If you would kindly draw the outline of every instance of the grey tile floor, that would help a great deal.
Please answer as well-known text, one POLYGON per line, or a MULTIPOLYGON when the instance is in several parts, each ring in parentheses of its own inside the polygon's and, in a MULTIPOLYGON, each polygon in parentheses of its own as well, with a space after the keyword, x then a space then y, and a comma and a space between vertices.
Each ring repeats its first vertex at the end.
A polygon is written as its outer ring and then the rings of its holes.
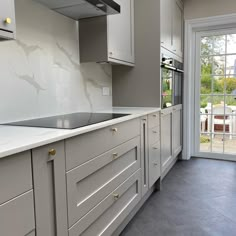
POLYGON ((236 163, 232 162, 210 160, 193 158, 191 161, 179 161, 163 181, 162 191, 153 194, 125 229, 120 236, 236 236, 236 163))

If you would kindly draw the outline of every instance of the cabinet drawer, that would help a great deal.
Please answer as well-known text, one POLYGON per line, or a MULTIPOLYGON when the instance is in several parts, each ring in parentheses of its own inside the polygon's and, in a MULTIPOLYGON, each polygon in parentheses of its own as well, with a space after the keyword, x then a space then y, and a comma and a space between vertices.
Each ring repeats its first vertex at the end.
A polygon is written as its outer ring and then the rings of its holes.
POLYGON ((148 115, 148 128, 150 129, 156 127, 160 125, 160 113, 158 112, 156 113, 155 113, 148 115))
POLYGON ((161 167, 160 150, 160 142, 157 142, 157 143, 151 146, 149 150, 149 187, 153 186, 154 183, 159 179, 161 171, 161 167))
POLYGON ((69 170, 78 166, 105 152, 139 135, 140 135, 140 120, 138 119, 133 120, 122 123, 99 130, 89 133, 84 134, 74 138, 66 140, 66 169, 69 170))
POLYGON ((108 195, 113 191, 138 169, 140 169, 140 137, 135 138, 108 152, 97 157, 75 169, 67 173, 67 181, 68 203, 69 227, 73 225, 99 203, 108 195))
POLYGON ((160 141, 160 127, 158 126, 153 128, 152 128, 148 130, 148 137, 149 145, 152 145, 159 141, 160 141))
POLYGON ((33 234, 35 227, 34 213, 33 196, 33 191, 29 192, 1 205, 0 206, 0 226, 1 232, 0 234, 4 236, 11 236, 18 235, 22 236, 35 235, 33 234))
POLYGON ((90 236, 94 235, 107 236, 111 236, 117 228, 123 221, 141 199, 141 170, 138 170, 128 179, 116 189, 109 195, 98 205, 91 211, 69 230, 69 236, 90 236))
POLYGON ((32 189, 32 177, 31 160, 31 156, 30 152, 26 152, 22 153, 0 159, 0 192, 1 190, 0 199, 0 204, 1 204, 14 198, 32 189))

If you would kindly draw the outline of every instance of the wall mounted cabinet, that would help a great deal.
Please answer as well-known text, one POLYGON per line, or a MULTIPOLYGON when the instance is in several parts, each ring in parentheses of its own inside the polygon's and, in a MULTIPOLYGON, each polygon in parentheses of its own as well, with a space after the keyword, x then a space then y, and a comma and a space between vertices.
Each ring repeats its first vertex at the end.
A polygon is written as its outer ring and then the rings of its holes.
POLYGON ((134 51, 134 0, 119 0, 115 1, 121 6, 121 13, 116 15, 105 16, 92 18, 88 19, 79 20, 80 55, 81 63, 92 62, 108 62, 116 64, 126 65, 130 66, 134 66, 135 62, 134 51))
POLYGON ((0 3, 0 42, 1 40, 14 39, 15 37, 15 32, 16 28, 15 19, 15 4, 14 0, 1 0, 0 3))
POLYGON ((183 56, 183 31, 184 19, 183 6, 183 2, 180 0, 161 0, 161 46, 182 58, 183 56))

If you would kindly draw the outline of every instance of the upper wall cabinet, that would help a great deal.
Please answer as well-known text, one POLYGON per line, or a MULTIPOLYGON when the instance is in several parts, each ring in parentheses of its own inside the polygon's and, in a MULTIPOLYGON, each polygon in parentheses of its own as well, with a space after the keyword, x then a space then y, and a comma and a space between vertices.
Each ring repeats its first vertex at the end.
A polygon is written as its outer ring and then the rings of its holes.
POLYGON ((182 58, 183 54, 183 2, 180 0, 161 0, 161 46, 165 48, 182 58))
POLYGON ((116 15, 111 15, 107 17, 100 17, 85 19, 79 21, 80 49, 80 55, 81 63, 90 62, 108 62, 116 64, 126 65, 130 66, 134 66, 135 61, 134 52, 134 0, 115 0, 121 7, 121 13, 116 15))
POLYGON ((15 11, 14 0, 0 0, 0 42, 1 40, 14 39, 15 37, 15 11))
POLYGON ((172 17, 173 19, 172 12, 172 6, 173 0, 161 0, 161 46, 167 48, 167 49, 171 49, 172 47, 172 17))

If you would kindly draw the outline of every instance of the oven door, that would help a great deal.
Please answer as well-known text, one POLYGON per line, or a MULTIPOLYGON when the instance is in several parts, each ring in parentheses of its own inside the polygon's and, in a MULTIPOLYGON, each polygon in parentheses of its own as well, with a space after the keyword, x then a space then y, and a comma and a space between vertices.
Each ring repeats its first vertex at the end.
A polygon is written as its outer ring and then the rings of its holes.
POLYGON ((170 68, 163 66, 160 68, 162 69, 161 73, 162 81, 162 109, 170 107, 174 105, 174 95, 173 91, 174 87, 174 71, 170 66, 170 68))
POLYGON ((183 72, 181 71, 175 71, 174 74, 173 91, 173 99, 174 99, 173 103, 174 105, 178 105, 182 104, 183 100, 182 102, 183 96, 183 72))

